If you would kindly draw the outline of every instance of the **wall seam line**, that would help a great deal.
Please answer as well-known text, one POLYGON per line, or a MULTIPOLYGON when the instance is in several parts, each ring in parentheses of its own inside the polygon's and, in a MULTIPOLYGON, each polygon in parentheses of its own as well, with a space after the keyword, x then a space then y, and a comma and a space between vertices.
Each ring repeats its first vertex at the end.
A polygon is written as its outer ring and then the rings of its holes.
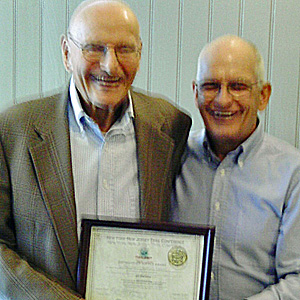
POLYGON ((209 12, 208 23, 208 32, 207 41, 209 44, 212 40, 213 30, 213 16, 214 4, 214 0, 209 0, 209 9, 208 14, 209 12))
MULTIPOLYGON (((70 4, 69 0, 66 0, 65 15, 65 33, 63 33, 67 35, 69 18, 70 12, 70 4)), ((69 76, 66 70, 64 71, 65 83, 66 84, 67 84, 69 76)))
POLYGON ((299 130, 300 122, 300 102, 299 104, 300 100, 300 49, 299 52, 298 69, 298 84, 297 101, 297 108, 296 123, 296 127, 295 144, 296 148, 298 148, 299 150, 300 138, 300 128, 299 130))
POLYGON ((153 33, 154 27, 153 29, 154 21, 154 1, 156 0, 150 0, 149 20, 149 34, 148 53, 148 62, 147 71, 148 69, 147 76, 147 89, 148 91, 152 91, 152 65, 153 51, 152 53, 153 45, 153 33))
POLYGON ((179 106, 180 87, 181 79, 182 53, 182 46, 183 26, 183 14, 184 0, 180 0, 179 3, 179 12, 178 17, 179 15, 178 28, 178 33, 177 52, 177 60, 176 79, 176 88, 175 103, 179 106))
POLYGON ((12 65, 13 63, 12 78, 12 96, 13 104, 17 104, 17 101, 16 96, 17 92, 16 89, 17 89, 16 85, 17 67, 17 23, 17 0, 14 0, 13 3, 13 60, 12 65))
POLYGON ((43 32, 44 28, 43 23, 43 1, 45 0, 40 0, 39 3, 39 21, 40 25, 39 36, 39 97, 42 98, 43 96, 43 32))
MULTIPOLYGON (((274 33, 275 29, 276 9, 276 0, 271 0, 270 15, 270 19, 269 40, 268 56, 267 69, 267 81, 271 82, 272 80, 272 76, 274 53, 274 33)), ((270 132, 270 105, 268 105, 265 112, 265 122, 264 127, 266 132, 270 132)))
POLYGON ((238 32, 238 36, 243 37, 244 31, 244 22, 245 6, 245 2, 244 0, 240 0, 239 3, 239 17, 238 32))

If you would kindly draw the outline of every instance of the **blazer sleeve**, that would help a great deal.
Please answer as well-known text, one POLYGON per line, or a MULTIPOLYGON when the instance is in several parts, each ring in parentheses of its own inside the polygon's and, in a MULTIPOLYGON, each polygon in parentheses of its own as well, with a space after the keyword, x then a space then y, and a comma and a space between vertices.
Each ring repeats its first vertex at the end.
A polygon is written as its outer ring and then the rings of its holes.
POLYGON ((16 242, 13 229, 11 193, 11 189, 8 168, 6 164, 1 142, 0 151, 0 234, 0 296, 3 296, 8 299, 53 299, 80 299, 81 297, 77 294, 44 274, 33 267, 25 260, 20 257, 14 249, 16 249, 16 242))

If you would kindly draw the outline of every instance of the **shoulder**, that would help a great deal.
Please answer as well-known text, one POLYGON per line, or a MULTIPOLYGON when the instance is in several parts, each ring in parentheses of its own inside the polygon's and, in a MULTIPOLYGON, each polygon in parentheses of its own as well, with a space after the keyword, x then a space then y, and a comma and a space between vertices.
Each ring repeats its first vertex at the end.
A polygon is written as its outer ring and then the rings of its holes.
POLYGON ((299 162, 300 164, 300 150, 295 147, 287 142, 283 140, 273 136, 266 133, 265 133, 263 138, 263 142, 261 148, 261 150, 266 156, 284 159, 289 159, 293 160, 293 159, 297 160, 294 162, 299 162))
POLYGON ((0 113, 0 129, 6 128, 9 129, 10 127, 14 128, 18 128, 27 127, 31 123, 41 123, 48 119, 53 118, 57 113, 60 107, 64 107, 64 99, 65 93, 59 93, 51 96, 39 99, 30 100, 25 102, 14 105, 6 110, 0 113))
POLYGON ((137 91, 136 89, 132 89, 131 93, 136 121, 137 123, 142 122, 152 127, 160 128, 169 135, 176 139, 183 136, 187 137, 189 131, 192 123, 191 119, 188 113, 177 107, 169 100, 158 95, 150 94, 146 92, 137 91))
POLYGON ((135 109, 138 114, 141 110, 142 112, 146 109, 148 109, 148 113, 153 113, 157 114, 166 115, 170 117, 181 115, 185 117, 186 120, 190 119, 188 112, 181 108, 176 107, 174 103, 169 99, 162 95, 149 92, 136 88, 132 88, 131 93, 135 109))
POLYGON ((145 92, 137 91, 134 88, 131 93, 133 104, 135 119, 137 133, 141 134, 147 129, 159 134, 163 134, 170 137, 174 142, 176 147, 182 149, 185 145, 192 122, 190 116, 185 112, 177 107, 168 100, 162 97, 145 92))
POLYGON ((22 116, 24 114, 31 113, 31 111, 37 111, 37 112, 46 110, 47 109, 49 110, 53 109, 54 102, 58 101, 61 97, 61 93, 53 95, 43 98, 30 100, 20 103, 14 105, 4 111, 0 114, 1 116, 14 115, 18 115, 22 116))
POLYGON ((283 140, 277 138, 266 133, 264 133, 262 142, 258 148, 253 153, 249 158, 249 166, 257 170, 264 174, 269 178, 273 178, 274 183, 277 178, 281 183, 285 182, 289 182, 292 180, 300 181, 300 151, 296 148, 287 142, 283 140))

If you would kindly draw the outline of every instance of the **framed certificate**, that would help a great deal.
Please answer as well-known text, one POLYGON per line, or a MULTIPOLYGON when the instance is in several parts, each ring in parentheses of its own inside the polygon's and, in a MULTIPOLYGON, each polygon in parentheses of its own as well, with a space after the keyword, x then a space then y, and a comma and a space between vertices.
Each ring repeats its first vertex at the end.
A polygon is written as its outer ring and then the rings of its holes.
POLYGON ((208 226, 198 226, 178 225, 167 223, 156 224, 150 223, 137 223, 83 219, 82 224, 78 278, 78 291, 88 300, 151 300, 155 299, 172 300, 196 300, 209 299, 210 272, 211 268, 215 228, 208 226))

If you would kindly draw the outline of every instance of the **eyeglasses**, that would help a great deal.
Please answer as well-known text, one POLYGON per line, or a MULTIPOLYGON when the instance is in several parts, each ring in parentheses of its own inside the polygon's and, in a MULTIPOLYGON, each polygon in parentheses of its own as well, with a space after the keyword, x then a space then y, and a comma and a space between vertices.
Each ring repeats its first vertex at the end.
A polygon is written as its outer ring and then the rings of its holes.
MULTIPOLYGON (((223 85, 226 85, 227 91, 232 97, 236 99, 241 98, 245 98, 249 97, 251 93, 252 87, 260 82, 261 81, 259 81, 252 83, 247 83, 240 81, 230 81, 226 84, 224 83, 223 85)), ((211 100, 215 98, 220 92, 222 86, 222 83, 218 81, 204 81, 197 84, 196 85, 201 96, 207 100, 211 100)))
MULTIPOLYGON (((102 60, 105 56, 107 52, 110 47, 106 45, 96 44, 88 44, 84 45, 75 40, 69 32, 68 37, 68 38, 73 42, 75 46, 81 49, 82 54, 85 59, 90 62, 97 62, 102 60)), ((119 62, 124 62, 129 61, 135 57, 133 56, 135 56, 140 53, 140 48, 127 45, 119 45, 121 46, 117 46, 113 47, 113 49, 117 58, 119 62)))

